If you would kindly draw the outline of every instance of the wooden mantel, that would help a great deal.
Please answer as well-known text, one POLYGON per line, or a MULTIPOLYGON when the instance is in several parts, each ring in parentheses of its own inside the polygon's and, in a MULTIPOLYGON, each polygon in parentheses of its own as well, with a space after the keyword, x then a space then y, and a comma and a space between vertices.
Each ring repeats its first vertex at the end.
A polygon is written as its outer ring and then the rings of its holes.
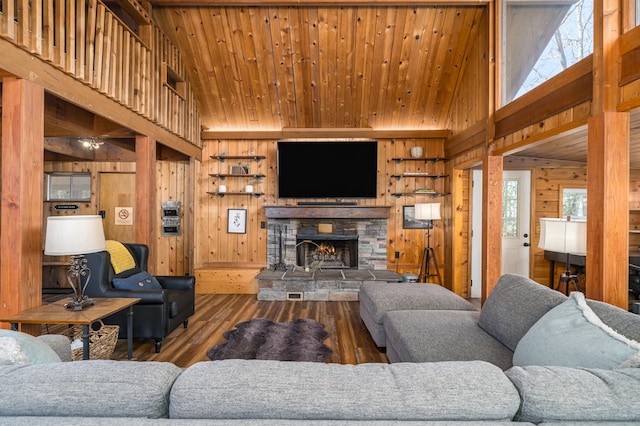
POLYGON ((326 219, 339 219, 343 218, 362 219, 388 219, 390 216, 390 206, 376 207, 369 207, 347 206, 339 205, 301 206, 265 206, 265 216, 269 219, 281 219, 298 218, 311 219, 315 218, 326 219))

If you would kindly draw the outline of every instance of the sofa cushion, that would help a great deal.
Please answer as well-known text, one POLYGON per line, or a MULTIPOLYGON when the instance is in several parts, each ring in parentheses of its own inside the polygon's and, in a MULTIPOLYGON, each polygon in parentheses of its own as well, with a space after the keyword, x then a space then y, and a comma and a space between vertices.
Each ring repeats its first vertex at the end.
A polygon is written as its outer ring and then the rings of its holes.
POLYGON ((162 289, 162 287, 156 278, 146 271, 140 272, 125 278, 114 278, 112 282, 113 286, 117 289, 127 289, 131 290, 136 289, 162 289))
POLYGON ((516 420, 538 423, 543 422, 570 421, 580 424, 584 422, 625 421, 640 421, 640 411, 638 407, 638 395, 640 395, 640 368, 631 368, 614 370, 573 368, 553 366, 527 366, 525 367, 514 367, 507 371, 507 375, 518 389, 522 402, 516 420))
POLYGON ((0 365, 8 365, 17 364, 21 365, 38 364, 61 362, 61 359, 55 351, 42 340, 28 334, 16 331, 0 329, 0 365))
POLYGON ((0 412, 4 416, 56 416, 79 417, 137 417, 160 418, 168 416, 169 394, 175 380, 181 372, 180 368, 171 363, 97 360, 66 362, 25 366, 0 366, 0 412))
POLYGON ((520 339, 524 336, 531 326, 549 310, 567 299, 565 295, 540 284, 526 277, 512 274, 504 274, 500 278, 482 307, 479 322, 481 328, 498 340, 512 351, 514 351, 520 339))
POLYGON ((387 337, 387 357, 390 362, 418 362, 482 360, 493 364, 503 369, 511 368, 513 352, 478 326, 479 311, 393 311, 384 316, 384 326, 387 337))
POLYGON ((572 292, 568 300, 553 308, 537 321, 521 339, 514 352, 513 365, 548 365, 593 368, 635 367, 640 365, 640 344, 621 335, 601 321, 586 303, 584 296, 581 292, 572 292))
POLYGON ((519 408, 519 397, 515 388, 499 368, 484 362, 465 362, 382 364, 374 363, 351 365, 299 362, 288 362, 253 360, 224 360, 198 363, 186 369, 176 381, 171 392, 170 415, 171 419, 220 419, 359 420, 364 421, 387 420, 510 420, 519 408))
POLYGON ((360 286, 359 297, 360 315, 377 346, 382 347, 386 345, 386 338, 383 327, 383 317, 387 312, 397 310, 468 310, 472 311, 477 310, 475 306, 455 293, 437 284, 419 283, 365 283, 360 286))

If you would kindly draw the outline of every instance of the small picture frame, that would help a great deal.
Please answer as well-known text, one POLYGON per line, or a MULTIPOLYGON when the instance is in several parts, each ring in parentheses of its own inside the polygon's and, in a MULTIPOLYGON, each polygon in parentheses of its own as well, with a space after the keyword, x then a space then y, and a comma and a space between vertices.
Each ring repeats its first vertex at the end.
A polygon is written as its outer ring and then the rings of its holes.
POLYGON ((419 220, 415 218, 415 206, 411 205, 412 206, 403 206, 403 229, 431 229, 433 226, 431 221, 419 220))
POLYGON ((245 234, 246 232, 247 209, 228 209, 228 233, 245 234))
POLYGON ((248 175, 250 172, 250 165, 248 164, 232 164, 228 167, 230 168, 229 173, 232 175, 248 175))

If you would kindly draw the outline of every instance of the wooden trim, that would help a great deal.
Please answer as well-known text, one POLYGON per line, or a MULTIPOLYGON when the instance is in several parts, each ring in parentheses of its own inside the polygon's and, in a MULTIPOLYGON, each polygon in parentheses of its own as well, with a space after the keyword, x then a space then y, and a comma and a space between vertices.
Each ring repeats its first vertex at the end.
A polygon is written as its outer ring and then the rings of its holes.
POLYGON ((352 206, 346 207, 338 205, 328 205, 326 206, 290 206, 286 207, 272 206, 265 206, 265 217, 275 219, 302 218, 306 218, 310 219, 317 218, 346 218, 361 219, 382 218, 386 219, 390 217, 390 207, 362 207, 352 206))
POLYGON ((640 78, 640 45, 638 47, 622 55, 621 54, 620 75, 618 82, 618 86, 621 87, 627 84, 640 78))
POLYGON ((453 136, 447 141, 445 151, 445 158, 454 158, 466 151, 482 144, 485 144, 487 140, 487 123, 484 119, 483 121, 478 122, 459 133, 453 136))
POLYGON ((450 134, 450 130, 376 130, 367 128, 286 128, 281 130, 249 131, 218 131, 206 130, 202 132, 201 137, 204 140, 267 140, 305 138, 356 138, 379 139, 446 139, 450 134))

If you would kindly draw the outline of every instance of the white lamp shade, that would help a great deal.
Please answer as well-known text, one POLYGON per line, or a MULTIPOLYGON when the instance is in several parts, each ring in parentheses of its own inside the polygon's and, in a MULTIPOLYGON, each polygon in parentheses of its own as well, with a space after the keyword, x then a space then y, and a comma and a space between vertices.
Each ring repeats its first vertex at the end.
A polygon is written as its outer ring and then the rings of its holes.
POLYGON ((569 220, 558 218, 541 218, 540 223, 541 227, 540 232, 539 248, 549 251, 582 255, 586 254, 586 220, 569 220))
POLYGON ((69 215, 67 216, 52 216, 47 218, 47 222, 44 254, 53 256, 76 255, 98 252, 106 249, 105 239, 101 215, 69 215))
POLYGON ((440 203, 424 203, 422 204, 415 204, 415 219, 420 220, 441 220, 440 209, 440 203))

